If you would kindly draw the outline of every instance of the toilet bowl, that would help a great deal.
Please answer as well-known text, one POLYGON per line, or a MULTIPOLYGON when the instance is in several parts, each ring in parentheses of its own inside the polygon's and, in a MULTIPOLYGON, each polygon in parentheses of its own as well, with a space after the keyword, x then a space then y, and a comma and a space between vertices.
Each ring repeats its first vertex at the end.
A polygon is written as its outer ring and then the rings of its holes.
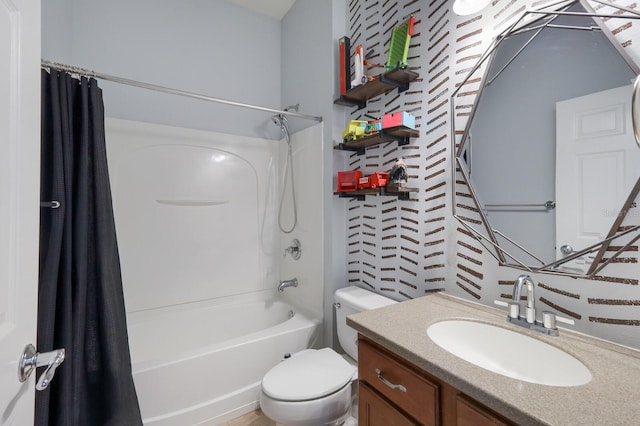
POLYGON ((291 426, 303 426, 337 424, 348 416, 351 404, 351 384, 356 374, 356 368, 330 348, 317 350, 311 349, 299 352, 270 370, 262 379, 262 393, 260 399, 260 406, 265 415, 280 424, 291 426))
POLYGON ((263 378, 259 404, 264 414, 280 426, 356 425, 357 410, 351 410, 356 396, 355 390, 357 383, 357 332, 346 325, 347 315, 388 305, 397 302, 372 292, 353 286, 337 290, 334 297, 336 312, 336 324, 339 342, 347 354, 341 355, 330 348, 304 350, 294 354, 269 370, 263 378))

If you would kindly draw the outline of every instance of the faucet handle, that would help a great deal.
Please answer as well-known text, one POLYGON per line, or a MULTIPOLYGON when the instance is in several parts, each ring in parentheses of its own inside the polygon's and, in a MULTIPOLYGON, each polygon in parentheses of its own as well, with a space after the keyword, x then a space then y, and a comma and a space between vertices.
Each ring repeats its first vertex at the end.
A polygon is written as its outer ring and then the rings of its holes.
POLYGON ((543 311, 543 327, 551 329, 557 329, 557 322, 559 322, 570 325, 575 325, 575 321, 572 319, 559 316, 554 313, 550 311, 543 311))
POLYGON ((520 310, 520 304, 517 302, 510 302, 507 304, 508 308, 508 314, 511 319, 517 319, 519 318, 520 310))
POLYGON ((557 329, 556 320, 556 316, 553 312, 549 311, 543 311, 542 314, 543 320, 543 324, 544 328, 553 330, 557 329))
POLYGON ((572 319, 559 316, 556 315, 556 319, 559 323, 560 322, 570 325, 575 325, 575 321, 572 319))
POLYGON ((517 302, 506 302, 499 300, 494 300, 494 304, 499 305, 497 306, 507 307, 508 309, 508 317, 512 319, 517 319, 519 318, 520 310, 520 304, 517 302))
POLYGON ((526 321, 530 324, 532 324, 536 322, 536 309, 533 307, 527 307, 526 310, 526 321))

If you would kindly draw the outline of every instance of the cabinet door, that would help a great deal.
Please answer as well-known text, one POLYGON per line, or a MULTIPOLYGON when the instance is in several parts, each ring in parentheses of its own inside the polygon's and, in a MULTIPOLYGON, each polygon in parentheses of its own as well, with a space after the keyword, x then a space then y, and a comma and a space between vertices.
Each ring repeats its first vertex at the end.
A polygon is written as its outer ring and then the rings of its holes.
POLYGON ((409 367, 408 363, 396 358, 385 350, 361 337, 358 341, 358 364, 360 380, 366 382, 371 388, 405 412, 409 414, 423 425, 434 426, 439 424, 439 387, 437 383, 433 383, 421 374, 409 367))
POLYGON ((358 413, 359 417, 358 422, 359 426, 412 426, 418 424, 397 409, 364 383, 360 382, 359 386, 358 407, 358 413))
POLYGON ((478 404, 466 398, 462 395, 458 395, 457 398, 456 408, 457 426, 508 426, 510 424, 478 404))

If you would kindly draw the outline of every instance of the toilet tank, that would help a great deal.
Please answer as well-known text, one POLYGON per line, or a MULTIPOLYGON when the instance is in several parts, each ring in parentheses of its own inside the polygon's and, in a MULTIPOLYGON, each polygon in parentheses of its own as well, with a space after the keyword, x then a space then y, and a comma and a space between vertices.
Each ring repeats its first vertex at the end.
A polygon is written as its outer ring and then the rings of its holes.
POLYGON ((346 324, 346 317, 351 314, 374 309, 396 303, 396 301, 356 286, 350 286, 336 290, 334 297, 334 305, 336 308, 336 324, 338 339, 340 344, 347 354, 355 360, 357 360, 357 332, 346 324))

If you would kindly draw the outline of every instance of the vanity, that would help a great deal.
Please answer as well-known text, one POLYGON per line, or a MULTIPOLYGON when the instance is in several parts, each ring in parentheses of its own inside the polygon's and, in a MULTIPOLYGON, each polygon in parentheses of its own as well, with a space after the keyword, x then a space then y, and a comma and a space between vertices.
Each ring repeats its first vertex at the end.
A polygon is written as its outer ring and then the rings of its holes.
MULTIPOLYGON (((371 311, 362 312, 348 317, 347 324, 359 332, 359 421, 361 425, 509 425, 632 425, 640 422, 640 352, 560 328, 559 336, 549 336, 508 323, 506 310, 489 307, 444 294, 438 293, 371 311), (464 360, 437 345, 426 333, 429 326, 449 320, 462 320, 499 327, 546 343, 573 357, 585 366, 593 376, 586 384, 567 386, 543 385, 503 376, 464 360)), ((523 365, 539 368, 536 352, 523 348, 520 358, 523 365)))

